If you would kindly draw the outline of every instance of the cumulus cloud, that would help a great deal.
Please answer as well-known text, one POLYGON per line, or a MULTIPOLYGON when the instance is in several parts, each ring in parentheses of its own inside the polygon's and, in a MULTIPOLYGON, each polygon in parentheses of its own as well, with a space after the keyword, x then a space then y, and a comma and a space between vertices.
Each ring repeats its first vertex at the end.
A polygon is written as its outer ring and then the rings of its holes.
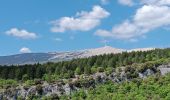
POLYGON ((118 39, 131 40, 135 40, 136 42, 136 38, 140 37, 144 37, 146 33, 147 33, 158 28, 166 27, 170 25, 170 7, 163 5, 159 6, 161 5, 147 4, 149 5, 143 5, 141 8, 137 9, 136 13, 131 20, 125 20, 123 23, 113 26, 112 30, 100 30, 95 33, 97 35, 103 37, 112 37, 118 39))
POLYGON ((159 5, 157 6, 166 5, 170 5, 170 0, 141 0, 141 3, 145 4, 154 5, 159 5))
POLYGON ((158 27, 165 26, 170 24, 170 19, 169 21, 170 15, 170 8, 167 6, 158 6, 150 5, 146 5, 144 6, 140 9, 138 9, 136 14, 134 18, 135 25, 136 23, 138 26, 148 30, 154 29, 158 27))
POLYGON ((19 50, 21 54, 22 53, 31 53, 31 50, 29 48, 25 47, 24 47, 19 50))
POLYGON ((123 5, 130 6, 132 6, 138 3, 142 4, 151 5, 155 5, 159 6, 164 5, 170 5, 170 0, 118 0, 119 3, 123 5))
POLYGON ((6 32, 7 35, 9 35, 20 38, 25 39, 33 39, 37 38, 37 37, 36 33, 29 32, 26 30, 22 29, 20 30, 16 28, 13 28, 7 31, 6 32))
POLYGON ((113 36, 111 32, 104 30, 99 29, 99 31, 98 29, 95 33, 95 35, 103 37, 112 37, 113 36))
POLYGON ((133 6, 134 5, 134 1, 132 0, 118 0, 119 3, 123 5, 129 6, 133 6))
POLYGON ((68 30, 75 31, 88 31, 94 28, 100 24, 101 23, 101 19, 108 17, 110 14, 110 13, 106 11, 106 10, 99 6, 94 6, 92 10, 92 11, 89 12, 83 11, 77 13, 76 16, 72 17, 63 17, 58 20, 56 20, 51 22, 53 26, 51 29, 52 32, 64 32, 68 30))

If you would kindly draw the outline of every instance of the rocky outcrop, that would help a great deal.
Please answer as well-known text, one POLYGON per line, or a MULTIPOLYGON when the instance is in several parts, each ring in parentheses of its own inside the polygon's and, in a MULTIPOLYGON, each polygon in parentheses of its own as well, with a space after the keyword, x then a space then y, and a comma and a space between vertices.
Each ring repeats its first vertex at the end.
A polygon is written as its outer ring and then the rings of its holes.
MULTIPOLYGON (((94 75, 86 75, 76 76, 76 78, 68 79, 69 80, 63 79, 63 80, 51 83, 45 82, 47 81, 42 81, 35 85, 31 86, 25 86, 22 84, 17 87, 8 87, 0 91, 0 100, 17 100, 17 98, 21 98, 26 99, 34 97, 32 96, 37 96, 41 98, 43 96, 53 96, 57 98, 58 97, 64 94, 65 95, 69 95, 73 92, 78 90, 82 88, 84 89, 91 88, 89 87, 95 88, 96 85, 99 84, 107 82, 109 80, 119 83, 125 81, 129 81, 134 78, 136 77, 141 78, 145 78, 156 73, 155 70, 149 69, 147 69, 143 72, 138 72, 137 75, 133 73, 130 74, 133 74, 129 76, 128 72, 123 68, 122 67, 121 71, 115 71, 109 74, 109 75, 103 72, 92 74, 94 75), (66 81, 68 82, 63 82, 66 81)), ((170 72, 170 66, 168 65, 162 65, 157 68, 160 69, 160 73, 163 75, 166 73, 170 72)))

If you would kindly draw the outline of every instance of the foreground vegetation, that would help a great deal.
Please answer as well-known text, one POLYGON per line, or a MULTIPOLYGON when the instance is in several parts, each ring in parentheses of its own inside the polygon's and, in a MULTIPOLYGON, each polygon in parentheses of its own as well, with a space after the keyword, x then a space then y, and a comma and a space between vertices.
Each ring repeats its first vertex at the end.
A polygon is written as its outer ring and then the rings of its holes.
MULTIPOLYGON (((97 84, 94 88, 93 86, 87 87, 82 87, 77 91, 72 92, 70 95, 63 95, 59 97, 59 96, 55 94, 50 96, 37 96, 31 95, 26 99, 29 100, 40 100, 40 98, 43 100, 85 100, 169 100, 170 98, 170 74, 168 74, 164 76, 158 75, 160 74, 156 74, 151 76, 150 76, 147 78, 142 79, 140 78, 135 78, 130 81, 124 81, 120 83, 115 83, 109 80, 104 83, 101 83, 97 84)), ((15 81, 11 82, 11 80, 1 80, 1 84, 5 85, 3 82, 10 84, 16 85, 15 81)), ((25 100, 20 97, 17 97, 17 100, 25 100)), ((33 81, 29 84, 36 84, 35 81, 33 81)), ((84 80, 79 83, 83 84, 84 80)), ((36 88, 39 89, 39 92, 42 92, 40 91, 39 87, 36 88)), ((2 100, 8 100, 6 99, 2 98, 4 99, 2 100)))
POLYGON ((70 98, 74 100, 85 100, 83 99, 90 100, 170 100, 170 74, 169 74, 165 76, 151 76, 145 79, 137 79, 139 78, 134 79, 131 81, 127 81, 120 83, 115 83, 108 81, 107 83, 98 85, 96 88, 90 88, 86 91, 82 89, 74 93, 69 97, 70 96, 64 96, 60 97, 64 100, 67 100, 67 98, 70 98))

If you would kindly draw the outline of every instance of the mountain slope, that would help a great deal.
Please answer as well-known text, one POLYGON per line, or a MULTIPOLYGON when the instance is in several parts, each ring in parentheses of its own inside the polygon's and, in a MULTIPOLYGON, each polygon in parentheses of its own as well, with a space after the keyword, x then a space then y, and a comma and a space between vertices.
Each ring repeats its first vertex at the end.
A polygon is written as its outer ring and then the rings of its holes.
POLYGON ((12 65, 23 64, 31 64, 41 62, 48 61, 48 59, 54 56, 53 54, 43 53, 26 53, 24 54, 20 54, 8 56, 1 56, 0 59, 0 65, 11 65, 14 64, 12 65))
POLYGON ((146 51, 155 49, 153 48, 148 48, 150 49, 146 48, 139 49, 125 50, 121 49, 113 48, 109 46, 106 46, 104 47, 92 49, 89 49, 77 51, 67 52, 60 52, 44 53, 32 53, 20 54, 8 56, 0 56, 0 65, 9 65, 26 64, 43 63, 50 62, 54 62, 70 60, 76 58, 84 58, 94 56, 96 55, 109 54, 113 53, 114 54, 123 52, 128 51, 126 52, 139 51, 146 51))
POLYGON ((121 49, 113 48, 109 46, 106 46, 104 47, 92 49, 84 50, 84 53, 79 57, 88 57, 97 55, 108 54, 113 54, 120 53, 126 50, 121 49))

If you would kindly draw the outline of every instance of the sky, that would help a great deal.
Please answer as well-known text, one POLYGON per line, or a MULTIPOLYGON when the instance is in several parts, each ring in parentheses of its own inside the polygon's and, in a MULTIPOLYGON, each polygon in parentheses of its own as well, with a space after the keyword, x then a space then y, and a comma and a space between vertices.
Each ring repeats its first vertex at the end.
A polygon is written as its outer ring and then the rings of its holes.
POLYGON ((22 53, 40 52, 69 51, 79 50, 91 48, 95 48, 102 47, 106 44, 113 47, 117 48, 130 49, 135 48, 158 47, 170 47, 170 8, 170 0, 0 0, 0 56, 22 53))

